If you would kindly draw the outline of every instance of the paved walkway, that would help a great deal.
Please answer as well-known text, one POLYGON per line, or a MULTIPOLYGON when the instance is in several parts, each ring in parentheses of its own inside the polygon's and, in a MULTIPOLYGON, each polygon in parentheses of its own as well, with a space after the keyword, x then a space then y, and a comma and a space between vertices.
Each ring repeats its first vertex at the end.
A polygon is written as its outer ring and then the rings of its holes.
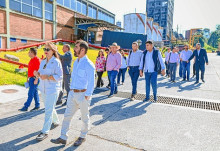
MULTIPOLYGON (((69 135, 68 146, 56 145, 50 142, 50 139, 59 137, 61 126, 51 131, 48 138, 41 142, 37 142, 35 138, 42 128, 44 116, 44 107, 41 101, 42 109, 36 112, 20 112, 16 110, 21 107, 26 100, 23 96, 15 100, 6 101, 11 94, 6 95, 0 95, 0 150, 5 151, 23 150, 25 151, 34 150, 39 151, 43 150, 50 151, 63 150, 68 151, 72 150, 83 151, 113 151, 111 150, 120 151, 138 150, 157 151, 216 151, 220 150, 220 111, 215 111, 207 110, 170 105, 158 103, 144 103, 138 100, 131 102, 127 99, 119 97, 107 98, 107 96, 99 94, 95 94, 91 103, 90 115, 91 117, 91 129, 88 134, 87 141, 78 148, 73 147, 72 145, 79 135, 81 126, 80 112, 77 112, 72 121, 69 135)), ((220 102, 219 85, 220 81, 219 77, 220 69, 220 59, 212 54, 209 55, 210 65, 206 67, 206 83, 196 87, 193 85, 194 81, 185 83, 179 82, 175 84, 169 84, 167 79, 163 77, 159 77, 159 94, 161 95, 177 97, 194 98, 198 100, 208 100, 214 102, 220 102)), ((125 85, 119 87, 119 91, 124 92, 130 92, 130 79, 127 78, 125 85)), ((143 77, 139 80, 138 93, 145 93, 143 77)), ((57 111, 61 122, 62 120, 65 107, 58 106, 57 111)))

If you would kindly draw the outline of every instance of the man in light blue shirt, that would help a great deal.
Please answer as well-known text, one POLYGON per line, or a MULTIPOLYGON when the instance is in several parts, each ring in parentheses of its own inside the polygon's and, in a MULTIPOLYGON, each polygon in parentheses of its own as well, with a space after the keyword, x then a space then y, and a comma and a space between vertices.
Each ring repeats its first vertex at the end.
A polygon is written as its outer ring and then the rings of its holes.
POLYGON ((160 51, 155 49, 152 41, 147 41, 146 44, 146 49, 142 57, 139 69, 140 70, 140 74, 141 78, 143 76, 143 72, 145 73, 146 87, 146 97, 144 100, 144 102, 149 101, 150 97, 150 82, 153 90, 154 100, 157 101, 157 78, 159 66, 161 66, 161 74, 164 75, 165 75, 165 65, 163 61, 162 56, 160 52, 160 51))
POLYGON ((193 52, 190 50, 188 50, 188 45, 185 45, 184 48, 185 49, 181 52, 180 57, 181 62, 182 60, 183 74, 183 81, 185 81, 186 79, 186 77, 188 82, 189 81, 190 73, 190 62, 188 62, 189 58, 192 56, 193 52), (186 71, 187 73, 187 77, 186 76, 186 71))
POLYGON ((81 40, 76 42, 74 50, 74 57, 78 57, 74 63, 71 77, 72 79, 70 87, 70 91, 68 97, 67 103, 67 107, 64 116, 64 118, 61 131, 61 135, 58 139, 52 140, 50 140, 54 143, 59 144, 66 144, 68 136, 67 134, 69 129, 70 123, 73 116, 78 109, 79 106, 81 113, 81 117, 83 124, 80 136, 76 141, 73 146, 78 146, 82 144, 85 140, 85 138, 88 132, 89 128, 90 121, 89 116, 89 108, 91 100, 91 97, 94 89, 95 83, 95 67, 93 63, 87 57, 88 45, 85 41, 81 41, 81 40))
POLYGON ((143 53, 142 51, 138 49, 138 44, 137 42, 133 42, 132 45, 132 49, 129 53, 128 60, 128 66, 129 74, 131 78, 132 86, 132 90, 131 101, 133 101, 134 100, 137 93, 137 83, 139 76, 139 67, 143 53))

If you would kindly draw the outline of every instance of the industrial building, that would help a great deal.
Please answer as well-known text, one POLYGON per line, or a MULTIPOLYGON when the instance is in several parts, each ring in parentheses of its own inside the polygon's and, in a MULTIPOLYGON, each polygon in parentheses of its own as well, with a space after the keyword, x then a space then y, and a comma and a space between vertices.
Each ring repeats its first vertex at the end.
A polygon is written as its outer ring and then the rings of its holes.
POLYGON ((164 41, 171 40, 172 36, 173 21, 174 5, 174 0, 147 0, 146 4, 147 6, 146 8, 147 16, 154 19, 154 23, 155 22, 159 24, 159 26, 163 27, 163 39, 164 41))
POLYGON ((119 28, 115 24, 115 15, 109 11, 101 7, 94 3, 87 0, 0 0, 0 48, 13 48, 29 44, 31 44, 48 40, 57 39, 71 40, 82 39, 89 41, 91 43, 101 43, 102 34, 102 30, 106 29, 115 30, 119 28))

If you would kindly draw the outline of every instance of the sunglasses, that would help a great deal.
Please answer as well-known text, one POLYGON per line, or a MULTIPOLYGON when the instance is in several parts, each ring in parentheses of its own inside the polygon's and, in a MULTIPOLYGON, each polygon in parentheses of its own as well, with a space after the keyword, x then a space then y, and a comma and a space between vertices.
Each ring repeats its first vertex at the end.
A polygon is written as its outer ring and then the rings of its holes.
POLYGON ((49 52, 51 50, 48 48, 44 48, 44 52, 45 51, 49 52))

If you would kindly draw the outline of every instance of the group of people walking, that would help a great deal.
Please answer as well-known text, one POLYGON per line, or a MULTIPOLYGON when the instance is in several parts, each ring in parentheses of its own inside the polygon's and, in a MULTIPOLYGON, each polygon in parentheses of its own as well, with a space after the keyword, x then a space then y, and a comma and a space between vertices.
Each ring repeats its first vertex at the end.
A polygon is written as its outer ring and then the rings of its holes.
POLYGON ((179 66, 179 76, 183 78, 183 81, 190 81, 190 67, 191 63, 189 62, 193 59, 194 59, 193 72, 193 78, 196 73, 196 80, 195 84, 198 84, 199 82, 199 71, 201 71, 201 78, 202 82, 205 82, 204 78, 205 66, 205 62, 208 66, 208 60, 207 53, 205 49, 201 49, 201 44, 199 43, 196 44, 196 48, 192 53, 191 49, 190 51, 188 45, 185 45, 183 50, 180 52, 179 52, 178 48, 174 47, 173 48, 168 48, 167 52, 165 52, 165 56, 166 72, 166 76, 169 77, 170 77, 170 81, 175 83, 177 67, 179 66))
POLYGON ((38 93, 38 89, 40 90, 45 106, 45 113, 44 124, 40 134, 35 138, 40 141, 41 141, 48 137, 49 131, 59 126, 60 122, 55 109, 55 106, 63 103, 62 100, 65 88, 67 95, 67 99, 63 105, 67 104, 62 125, 60 138, 50 140, 56 144, 67 144, 68 133, 71 120, 76 111, 80 108, 81 114, 81 119, 83 124, 80 136, 75 142, 73 146, 79 146, 84 142, 89 129, 90 121, 89 114, 89 110, 91 99, 95 86, 95 71, 97 74, 97 81, 96 88, 104 87, 102 76, 105 71, 107 71, 109 83, 106 85, 110 90, 108 97, 110 98, 118 93, 118 85, 125 83, 125 74, 127 70, 131 79, 131 83, 132 87, 130 100, 134 101, 137 94, 137 85, 139 77, 145 75, 146 93, 146 97, 143 101, 145 102, 150 100, 150 85, 153 91, 154 101, 157 101, 157 79, 158 73, 165 75, 170 76, 172 82, 175 82, 176 72, 176 68, 181 62, 183 69, 183 80, 189 80, 190 70, 190 60, 195 59, 196 77, 197 83, 199 80, 199 70, 202 70, 202 79, 204 83, 205 61, 208 65, 208 58, 205 50, 201 48, 200 44, 195 45, 197 49, 193 52, 189 50, 187 45, 185 46, 185 50, 180 53, 180 56, 177 52, 177 48, 168 49, 165 55, 165 62, 164 62, 160 51, 155 48, 152 41, 146 41, 146 51, 139 50, 139 46, 137 42, 132 42, 132 48, 127 57, 125 54, 115 42, 110 47, 105 50, 107 56, 104 55, 104 50, 100 50, 96 59, 95 65, 87 58, 88 44, 84 41, 80 40, 75 42, 74 52, 74 56, 77 57, 73 65, 73 70, 71 73, 71 66, 73 57, 68 44, 64 45, 63 48, 64 55, 59 54, 56 46, 52 43, 47 43, 45 46, 44 51, 46 58, 40 62, 40 60, 37 56, 37 50, 34 48, 30 48, 29 55, 31 59, 29 63, 28 74, 29 89, 28 98, 24 105, 19 111, 27 111, 33 99, 35 100, 35 106, 31 111, 39 110, 40 106, 38 93))

